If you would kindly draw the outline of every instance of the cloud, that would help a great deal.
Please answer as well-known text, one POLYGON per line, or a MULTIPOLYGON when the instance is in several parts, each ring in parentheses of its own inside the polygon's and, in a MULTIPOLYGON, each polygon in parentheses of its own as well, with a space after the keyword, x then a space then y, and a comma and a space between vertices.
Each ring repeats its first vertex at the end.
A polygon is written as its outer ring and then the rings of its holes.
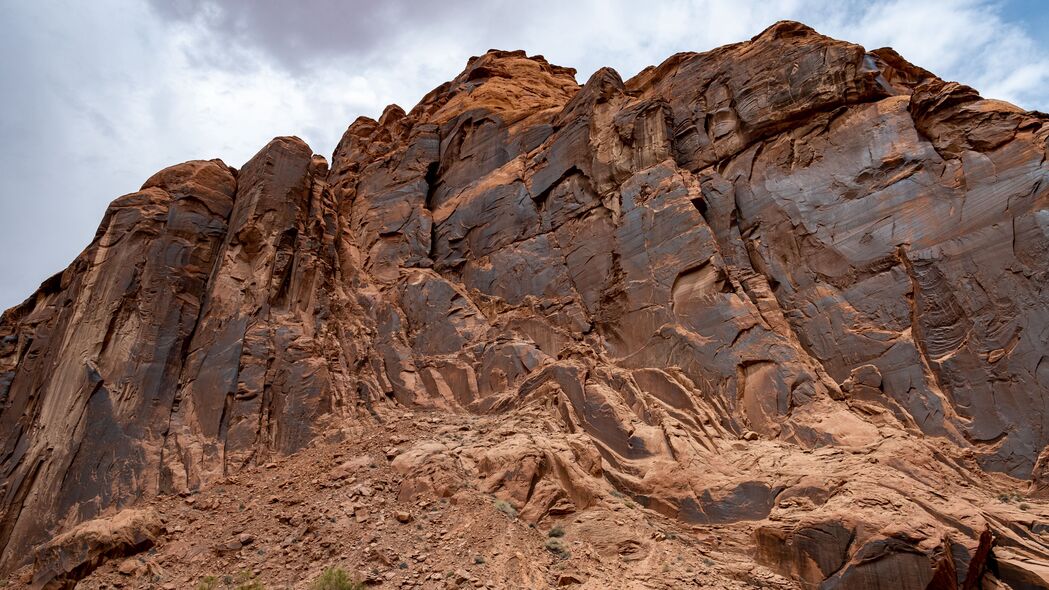
POLYGON ((377 116, 389 102, 410 108, 429 90, 458 74, 469 57, 494 47, 544 54, 551 62, 576 68, 581 81, 606 64, 627 77, 680 51, 700 51, 751 37, 779 18, 802 20, 824 33, 875 48, 889 44, 919 65, 1025 107, 1049 110, 1049 67, 1044 38, 1035 38, 996 1, 960 0, 950 2, 886 0, 849 3, 827 0, 654 0, 641 4, 624 0, 446 2, 316 0, 288 3, 275 0, 94 0, 90 2, 67 2, 5 3, 0 24, 0 131, 5 139, 0 152, 0 309, 18 303, 49 275, 65 267, 90 240, 109 200, 135 189, 158 168, 189 159, 219 157, 238 167, 274 135, 299 134, 319 153, 329 154, 346 126, 359 115, 377 116))
POLYGON ((315 0, 290 11, 287 4, 271 1, 151 0, 160 16, 208 31, 191 51, 199 62, 226 64, 246 54, 261 54, 292 76, 309 76, 338 62, 369 71, 373 78, 397 79, 391 68, 427 58, 432 69, 447 69, 450 64, 439 57, 456 57, 452 62, 457 68, 465 57, 495 47, 542 53, 556 63, 577 68, 583 77, 602 66, 613 65, 626 77, 679 51, 703 50, 750 37, 774 21, 785 18, 801 20, 830 35, 872 47, 892 46, 916 63, 942 76, 972 84, 988 94, 1035 108, 1049 108, 1045 87, 1049 70, 1045 44, 1032 39, 1019 23, 1006 22, 1002 3, 983 0, 891 0, 844 3, 827 0, 774 0, 759 2, 704 0, 650 2, 639 9, 636 2, 605 0, 507 2, 387 2, 315 0))
MULTIPOLYGON (((468 2, 449 0, 442 2, 375 2, 371 0, 314 0, 293 5, 275 1, 231 0, 219 2, 212 0, 151 0, 150 4, 160 17, 171 22, 187 23, 209 30, 192 52, 194 57, 204 62, 236 67, 237 53, 230 53, 230 48, 262 51, 277 64, 294 71, 346 55, 369 58, 378 57, 417 35, 418 29, 425 27, 442 29, 465 24, 484 24, 472 20, 468 2)), ((506 3, 497 1, 486 5, 486 9, 506 3)))
POLYGON ((1049 58, 1045 41, 1032 38, 1020 24, 1005 21, 1001 4, 975 0, 967 0, 914 2, 905 0, 894 0, 889 2, 871 3, 827 23, 823 33, 860 43, 869 48, 891 46, 910 61, 927 69, 946 79, 961 81, 976 88, 985 96, 1009 101, 1030 109, 1049 110, 1049 58))

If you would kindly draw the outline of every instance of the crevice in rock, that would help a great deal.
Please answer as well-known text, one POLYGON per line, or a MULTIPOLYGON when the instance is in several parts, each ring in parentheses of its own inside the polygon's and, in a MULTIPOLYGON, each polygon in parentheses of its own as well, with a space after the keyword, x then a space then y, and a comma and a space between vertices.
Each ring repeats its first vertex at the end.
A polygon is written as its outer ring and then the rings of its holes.
POLYGON ((708 206, 704 198, 701 196, 691 199, 690 201, 693 206, 699 213, 702 218, 706 221, 707 217, 708 206))
POLYGON ((224 225, 222 237, 216 236, 210 247, 213 249, 213 259, 206 280, 202 282, 192 326, 181 342, 178 358, 178 371, 174 372, 175 382, 170 385, 174 390, 164 427, 161 434, 156 485, 158 490, 164 490, 163 480, 166 462, 166 453, 174 417, 180 409, 186 385, 193 380, 185 372, 187 363, 192 352, 191 348, 205 315, 205 311, 209 309, 215 280, 221 268, 230 239, 229 224, 235 209, 235 196, 239 186, 233 186, 234 204, 222 220, 224 225))
POLYGON ((907 300, 908 306, 910 311, 911 337, 922 363, 923 372, 931 381, 932 390, 943 402, 944 408, 953 410, 953 407, 946 398, 937 373, 933 367, 933 362, 925 346, 921 324, 921 315, 918 307, 921 294, 921 287, 907 252, 906 246, 902 245, 896 249, 897 256, 906 271, 911 287, 907 300))
POLYGON ((427 165, 425 176, 425 180, 427 187, 427 192, 424 201, 424 208, 432 213, 434 210, 435 205, 434 201, 436 192, 438 187, 439 179, 440 161, 433 161, 427 165))
POLYGON ((272 275, 278 277, 278 282, 274 290, 271 277, 271 295, 269 299, 270 305, 278 309, 285 308, 288 304, 287 298, 292 280, 296 273, 296 264, 299 258, 297 254, 298 227, 291 227, 282 232, 279 237, 275 249, 272 275))
POLYGON ((570 177, 575 174, 579 174, 585 177, 587 176, 575 165, 571 165, 552 183, 545 189, 536 195, 531 197, 538 211, 542 212, 545 208, 549 197, 551 193, 570 177))
MULTIPOLYGON (((222 451, 221 462, 222 474, 227 476, 228 472, 227 458, 229 453, 229 446, 228 433, 230 424, 229 423, 235 402, 235 396, 233 392, 225 392, 223 404, 219 418, 217 436, 218 440, 221 441, 222 451)), ((236 384, 238 378, 235 377, 232 382, 236 384)), ((238 359, 243 358, 239 354, 238 359)), ((238 365, 238 375, 240 368, 238 365)))
POLYGON ((983 578, 984 571, 992 557, 991 552, 996 540, 989 527, 986 527, 980 534, 977 548, 974 552, 969 562, 964 582, 962 586, 961 590, 976 590, 980 585, 983 578))

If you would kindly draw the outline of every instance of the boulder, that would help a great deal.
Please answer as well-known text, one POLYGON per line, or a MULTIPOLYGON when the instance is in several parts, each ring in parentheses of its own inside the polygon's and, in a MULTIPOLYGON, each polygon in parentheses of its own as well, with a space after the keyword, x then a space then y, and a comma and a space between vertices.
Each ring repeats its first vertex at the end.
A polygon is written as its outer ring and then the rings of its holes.
MULTIPOLYGON (((107 560, 125 558, 149 549, 157 542, 165 530, 157 513, 150 510, 126 509, 113 516, 86 521, 51 540, 38 551, 34 560, 31 587, 36 590, 72 589, 82 579, 107 560)), ((137 561, 128 559, 121 562, 119 569, 121 573, 130 575, 139 570, 137 561)))

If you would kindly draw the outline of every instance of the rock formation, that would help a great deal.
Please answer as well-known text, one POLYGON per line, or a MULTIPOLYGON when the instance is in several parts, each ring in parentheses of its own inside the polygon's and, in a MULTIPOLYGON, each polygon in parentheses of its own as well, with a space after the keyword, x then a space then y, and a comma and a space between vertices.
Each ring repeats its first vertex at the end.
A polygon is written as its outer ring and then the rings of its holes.
POLYGON ((402 500, 448 496, 460 488, 460 467, 534 524, 589 510, 611 491, 684 525, 723 527, 750 545, 754 560, 808 589, 1049 588, 1049 468, 1049 179, 1047 115, 995 101, 915 66, 890 49, 873 50, 827 38, 798 23, 779 22, 749 41, 705 52, 678 54, 626 81, 605 67, 579 87, 573 71, 518 52, 489 51, 406 113, 397 106, 349 125, 329 164, 298 138, 276 138, 238 171, 215 159, 172 166, 111 204, 92 243, 74 262, 0 320, 0 572, 31 561, 33 548, 80 523, 156 497, 202 490, 224 478, 296 451, 347 423, 383 423, 394 411, 492 417, 518 430, 477 442, 466 463, 449 448, 423 442, 393 459, 402 500), (1031 486, 1028 510, 1001 500, 1031 486))

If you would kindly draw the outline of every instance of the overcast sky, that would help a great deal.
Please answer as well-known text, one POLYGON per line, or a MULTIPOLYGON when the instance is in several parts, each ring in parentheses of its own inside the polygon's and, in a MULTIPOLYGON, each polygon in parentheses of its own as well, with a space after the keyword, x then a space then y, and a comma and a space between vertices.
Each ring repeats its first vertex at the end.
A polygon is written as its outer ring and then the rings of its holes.
POLYGON ((519 49, 577 69, 580 83, 600 66, 612 66, 626 78, 680 50, 701 51, 749 38, 780 18, 803 21, 825 34, 874 48, 891 45, 913 62, 947 78, 973 85, 985 96, 1008 100, 1025 108, 1049 111, 1049 3, 1042 0, 905 0, 657 1, 542 0, 410 2, 348 0, 278 1, 143 0, 39 1, 0 0, 0 306, 0 310, 24 300, 42 280, 65 267, 89 243, 109 200, 137 189, 157 169, 186 160, 219 157, 238 168, 274 135, 299 135, 318 153, 329 155, 347 125, 360 115, 376 117, 389 102, 410 108, 429 90, 459 73, 468 58, 492 48, 519 49))

